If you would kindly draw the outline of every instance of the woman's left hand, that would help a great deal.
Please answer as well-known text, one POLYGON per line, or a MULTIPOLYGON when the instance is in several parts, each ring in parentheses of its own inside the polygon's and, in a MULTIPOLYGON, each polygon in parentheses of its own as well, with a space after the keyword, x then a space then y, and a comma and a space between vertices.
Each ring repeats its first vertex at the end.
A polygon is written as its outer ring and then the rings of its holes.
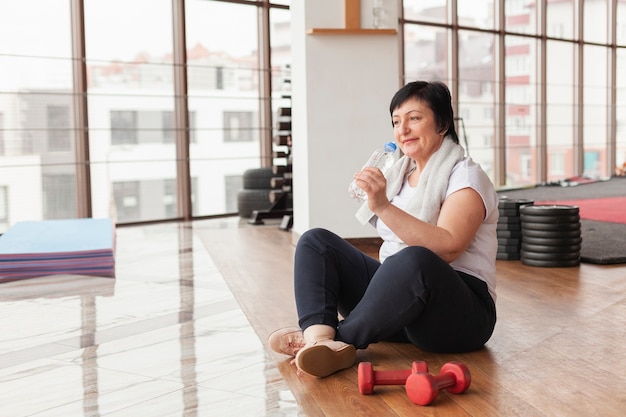
POLYGON ((386 180, 380 169, 373 167, 367 167, 354 176, 357 185, 366 192, 368 198, 367 200, 369 209, 374 213, 384 208, 390 204, 389 200, 386 195, 386 180))

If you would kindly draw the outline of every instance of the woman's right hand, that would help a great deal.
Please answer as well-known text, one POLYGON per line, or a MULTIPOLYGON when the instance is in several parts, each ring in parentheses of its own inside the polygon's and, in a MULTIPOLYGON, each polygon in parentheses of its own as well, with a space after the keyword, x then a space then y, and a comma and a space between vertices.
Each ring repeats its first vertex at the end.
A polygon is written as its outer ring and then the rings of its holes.
POLYGON ((386 179, 379 168, 371 167, 366 167, 360 172, 354 175, 356 183, 367 195, 368 208, 374 213, 384 208, 390 204, 389 200, 386 195, 386 179))

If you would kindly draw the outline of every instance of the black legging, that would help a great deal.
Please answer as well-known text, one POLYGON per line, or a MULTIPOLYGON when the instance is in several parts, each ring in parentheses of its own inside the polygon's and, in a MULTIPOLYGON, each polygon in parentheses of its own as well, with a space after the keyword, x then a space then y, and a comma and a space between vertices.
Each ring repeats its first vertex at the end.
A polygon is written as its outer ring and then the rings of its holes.
POLYGON ((311 229, 299 238, 295 254, 295 294, 300 327, 304 329, 314 324, 324 324, 337 328, 336 338, 364 350, 369 344, 382 341, 409 342, 425 350, 440 352, 464 352, 481 348, 491 336, 496 322, 496 309, 485 282, 475 277, 455 270, 447 263, 428 249, 416 246, 408 247, 387 258, 383 264, 365 254, 337 235, 325 229, 311 229), (339 321, 338 312, 344 319, 339 321))

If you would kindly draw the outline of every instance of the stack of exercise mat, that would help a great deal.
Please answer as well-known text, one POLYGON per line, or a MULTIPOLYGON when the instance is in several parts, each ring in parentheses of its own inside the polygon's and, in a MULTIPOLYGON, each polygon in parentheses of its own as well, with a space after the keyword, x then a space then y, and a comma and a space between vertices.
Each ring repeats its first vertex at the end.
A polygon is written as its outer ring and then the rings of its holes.
POLYGON ((115 225, 111 218, 96 219, 92 218, 33 221, 18 222, 0 236, 0 282, 57 274, 75 274, 114 277, 115 271, 114 253, 115 249, 115 225))
POLYGON ((502 196, 499 201, 499 219, 497 227, 498 248, 497 259, 502 260, 520 260, 524 265, 543 267, 567 267, 579 265, 582 242, 579 210, 578 206, 560 205, 550 205, 534 204, 534 200, 520 199, 511 199, 502 196))
POLYGON ((520 207, 521 226, 522 238, 520 256, 522 263, 529 266, 550 267, 568 267, 580 265, 580 254, 582 243, 579 207, 567 205, 530 205, 520 207))

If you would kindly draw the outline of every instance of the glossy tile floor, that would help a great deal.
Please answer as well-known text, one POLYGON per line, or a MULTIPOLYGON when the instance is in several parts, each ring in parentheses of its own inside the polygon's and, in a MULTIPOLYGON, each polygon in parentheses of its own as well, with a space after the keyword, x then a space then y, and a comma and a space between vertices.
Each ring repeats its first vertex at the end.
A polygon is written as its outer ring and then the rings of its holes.
POLYGON ((50 276, 0 284, 0 417, 37 416, 109 416, 113 417, 192 416, 303 416, 294 398, 193 229, 197 227, 212 228, 236 227, 237 218, 202 221, 184 225, 175 223, 117 228, 116 279, 79 276, 50 276))

